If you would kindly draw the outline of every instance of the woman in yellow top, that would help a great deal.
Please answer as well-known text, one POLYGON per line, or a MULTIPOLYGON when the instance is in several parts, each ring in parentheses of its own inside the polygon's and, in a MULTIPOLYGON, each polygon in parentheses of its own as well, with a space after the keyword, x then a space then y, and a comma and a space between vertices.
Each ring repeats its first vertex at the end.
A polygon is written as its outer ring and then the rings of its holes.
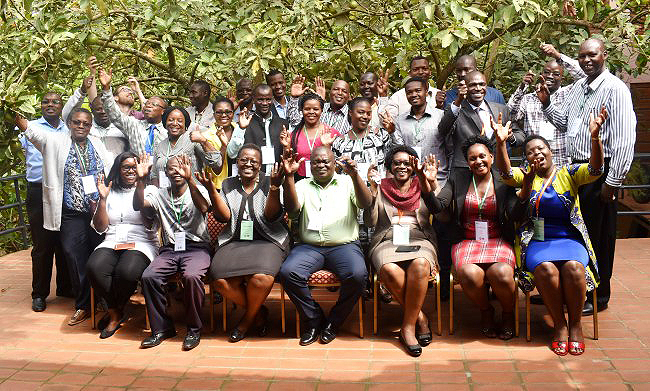
POLYGON ((528 206, 528 217, 519 229, 520 254, 518 268, 523 271, 524 289, 532 289, 531 276, 535 281, 536 285, 552 318, 555 329, 551 349, 556 355, 581 355, 585 349, 581 323, 582 312, 587 290, 595 289, 598 281, 596 258, 580 210, 578 192, 580 186, 597 180, 601 175, 604 162, 603 148, 599 135, 600 126, 607 118, 605 107, 596 118, 590 113, 591 156, 588 164, 555 165, 548 141, 539 135, 529 135, 524 143, 525 154, 529 167, 527 173, 518 167, 512 168, 508 157, 506 143, 508 136, 508 127, 497 126, 497 165, 506 184, 520 188, 519 201, 528 206), (567 305, 568 325, 563 310, 563 304, 567 305))

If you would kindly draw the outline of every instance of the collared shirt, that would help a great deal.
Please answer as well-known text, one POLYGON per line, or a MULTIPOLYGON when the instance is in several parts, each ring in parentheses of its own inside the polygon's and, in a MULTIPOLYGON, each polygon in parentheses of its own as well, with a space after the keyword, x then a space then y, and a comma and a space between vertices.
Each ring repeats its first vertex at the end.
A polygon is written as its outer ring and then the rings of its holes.
MULTIPOLYGON (((348 105, 344 104, 340 109, 334 110, 331 106, 330 102, 325 103, 323 111, 320 118, 321 122, 326 124, 338 131, 342 135, 348 132, 352 128, 347 118, 348 110, 348 105)), ((302 113, 299 109, 298 102, 299 104, 299 98, 290 97, 288 105, 288 120, 291 126, 295 128, 299 124, 302 119, 302 113)))
MULTIPOLYGON (((19 138, 25 153, 26 163, 26 178, 28 182, 38 183, 42 182, 42 172, 43 158, 41 153, 22 133, 19 138)), ((60 119, 57 127, 55 128, 43 117, 29 122, 30 127, 44 131, 54 132, 67 134, 69 131, 64 121, 60 119)))
POLYGON ((127 138, 130 145, 131 151, 138 155, 142 155, 146 153, 147 142, 149 135, 149 130, 153 125, 154 137, 152 151, 157 144, 167 137, 167 132, 162 123, 154 124, 150 123, 145 120, 138 120, 134 117, 123 114, 119 109, 110 90, 101 92, 101 99, 105 110, 108 115, 110 120, 127 138))
MULTIPOLYGON (((493 102, 498 103, 505 105, 506 103, 502 93, 498 90, 492 87, 488 86, 486 92, 484 99, 489 102, 493 102)), ((445 107, 450 106, 456 99, 458 95, 458 91, 457 87, 453 87, 453 88, 446 91, 445 107)))
POLYGON ((96 182, 99 174, 104 172, 104 165, 99 155, 92 144, 91 140, 87 140, 86 145, 82 148, 75 142, 72 143, 65 163, 63 182, 63 207, 72 210, 80 212, 90 212, 90 201, 97 201, 99 196, 97 192, 86 195, 82 180, 83 177, 93 175, 93 181, 96 182))
POLYGON ((284 106, 274 98, 273 100, 273 104, 277 113, 279 117, 285 119, 287 118, 288 110, 288 97, 285 96, 285 104, 284 106))
POLYGON ((400 114, 395 121, 395 130, 392 135, 394 144, 400 145, 401 144, 420 148, 420 157, 427 156, 432 153, 440 163, 438 170, 438 179, 440 186, 443 186, 448 176, 449 170, 449 156, 453 150, 452 146, 447 144, 444 137, 438 131, 438 125, 444 114, 442 110, 427 105, 424 114, 420 119, 416 119, 411 113, 411 111, 400 114))
MULTIPOLYGON (((520 85, 510 98, 508 104, 512 120, 518 122, 527 136, 532 134, 544 136, 550 144, 554 162, 559 165, 563 165, 571 163, 570 157, 568 153, 566 132, 558 129, 547 119, 543 111, 543 107, 535 92, 525 94, 529 87, 527 84, 522 87, 520 85)), ((586 76, 579 66, 577 61, 561 54, 561 60, 557 62, 563 66, 576 81, 586 76)), ((551 95, 551 102, 559 106, 563 105, 571 88, 571 85, 560 88, 551 95)))
MULTIPOLYGON (((194 128, 194 126, 198 125, 200 131, 206 130, 215 122, 213 106, 211 102, 209 102, 202 112, 197 112, 197 107, 193 106, 186 107, 186 111, 187 111, 191 119, 191 123, 190 127, 194 128)), ((193 130, 192 128, 187 130, 193 130)))
MULTIPOLYGON (((483 125, 485 125, 485 136, 489 139, 492 137, 494 130, 491 125, 490 119, 491 117, 490 110, 485 101, 482 101, 480 105, 476 106, 472 104, 468 102, 471 107, 479 116, 483 125)), ((460 108, 452 104, 452 111, 454 111, 457 116, 460 108)))
POLYGON ((574 161, 588 160, 591 155, 591 134, 589 130, 589 114, 598 115, 603 105, 607 109, 608 118, 601 127, 600 134, 604 150, 604 156, 611 158, 609 169, 605 182, 611 186, 617 187, 621 185, 630 167, 633 158, 636 135, 636 116, 634 112, 630 91, 623 81, 604 69, 601 74, 590 83, 584 78, 573 83, 561 107, 556 102, 549 105, 544 112, 554 125, 560 129, 566 131, 569 148, 569 154, 574 161))
POLYGON ((358 231, 357 214, 360 207, 357 200, 352 180, 349 176, 335 173, 330 182, 323 187, 312 178, 306 178, 296 183, 296 189, 300 210, 298 233, 300 238, 303 243, 320 246, 335 246, 348 243, 358 239, 358 231))
MULTIPOLYGON (((391 115, 394 118, 401 114, 410 112, 411 108, 411 104, 408 102, 405 91, 405 87, 396 92, 390 97, 388 107, 387 105, 387 110, 391 115)), ((436 95, 439 90, 436 88, 429 85, 427 96, 427 105, 434 109, 436 108, 436 95)))

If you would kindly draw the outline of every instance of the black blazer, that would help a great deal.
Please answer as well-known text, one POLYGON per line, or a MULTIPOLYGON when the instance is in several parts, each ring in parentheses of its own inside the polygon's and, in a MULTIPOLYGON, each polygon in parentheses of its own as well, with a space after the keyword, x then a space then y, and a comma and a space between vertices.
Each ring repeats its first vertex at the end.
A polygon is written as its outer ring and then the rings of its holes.
MULTIPOLYGON (((271 142, 274 148, 276 162, 280 161, 283 149, 279 138, 283 126, 285 126, 288 132, 289 128, 289 124, 287 120, 282 118, 274 111, 270 124, 269 131, 271 142)), ((264 126, 262 120, 257 114, 253 114, 251 122, 245 131, 244 142, 247 143, 252 143, 261 147, 266 146, 266 136, 264 126)), ((265 171, 265 166, 262 166, 262 171, 265 171)))
MULTIPOLYGON (((463 172, 465 173, 450 177, 445 185, 438 195, 433 200, 433 213, 439 213, 446 210, 452 219, 447 226, 449 230, 448 235, 454 244, 464 240, 464 230, 462 224, 462 215, 466 196, 469 190, 471 184, 472 174, 468 171, 463 172)), ((493 167, 492 174, 494 185, 494 190, 496 198, 499 221, 503 238, 511 243, 514 243, 515 233, 515 223, 521 221, 522 217, 525 213, 527 203, 520 203, 516 194, 516 189, 503 183, 499 175, 493 167)))
MULTIPOLYGON (((465 157, 462 152, 462 144, 470 137, 476 135, 480 135, 482 128, 480 116, 473 109, 467 100, 463 100, 457 118, 453 113, 450 107, 446 107, 444 115, 439 124, 438 130, 443 137, 449 142, 453 143, 453 156, 449 167, 468 167, 465 157)), ((502 113, 502 120, 503 124, 510 120, 509 109, 504 105, 498 103, 485 101, 496 123, 499 113, 502 113)), ((515 140, 510 146, 515 147, 522 145, 525 138, 524 133, 514 121, 511 125, 515 140)), ((493 133, 491 140, 495 141, 495 134, 493 133)))

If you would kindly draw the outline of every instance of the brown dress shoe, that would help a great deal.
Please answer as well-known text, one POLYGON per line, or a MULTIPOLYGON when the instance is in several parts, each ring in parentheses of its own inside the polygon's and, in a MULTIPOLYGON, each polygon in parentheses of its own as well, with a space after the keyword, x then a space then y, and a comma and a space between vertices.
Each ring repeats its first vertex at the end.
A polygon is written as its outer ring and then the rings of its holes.
POLYGON ((90 317, 90 312, 86 310, 81 309, 77 309, 70 319, 68 323, 69 326, 73 326, 78 324, 82 322, 86 319, 90 317))

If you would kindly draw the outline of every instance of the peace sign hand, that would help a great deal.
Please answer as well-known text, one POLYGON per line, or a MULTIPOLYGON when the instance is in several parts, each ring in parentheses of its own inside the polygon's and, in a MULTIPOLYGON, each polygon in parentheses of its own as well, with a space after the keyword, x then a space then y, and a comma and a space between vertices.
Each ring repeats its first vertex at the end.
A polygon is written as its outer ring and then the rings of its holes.
POLYGON ((590 119, 589 128, 591 135, 592 140, 599 139, 599 133, 601 128, 603 124, 608 118, 608 113, 604 105, 603 105, 599 114, 596 118, 593 113, 590 113, 590 119))

